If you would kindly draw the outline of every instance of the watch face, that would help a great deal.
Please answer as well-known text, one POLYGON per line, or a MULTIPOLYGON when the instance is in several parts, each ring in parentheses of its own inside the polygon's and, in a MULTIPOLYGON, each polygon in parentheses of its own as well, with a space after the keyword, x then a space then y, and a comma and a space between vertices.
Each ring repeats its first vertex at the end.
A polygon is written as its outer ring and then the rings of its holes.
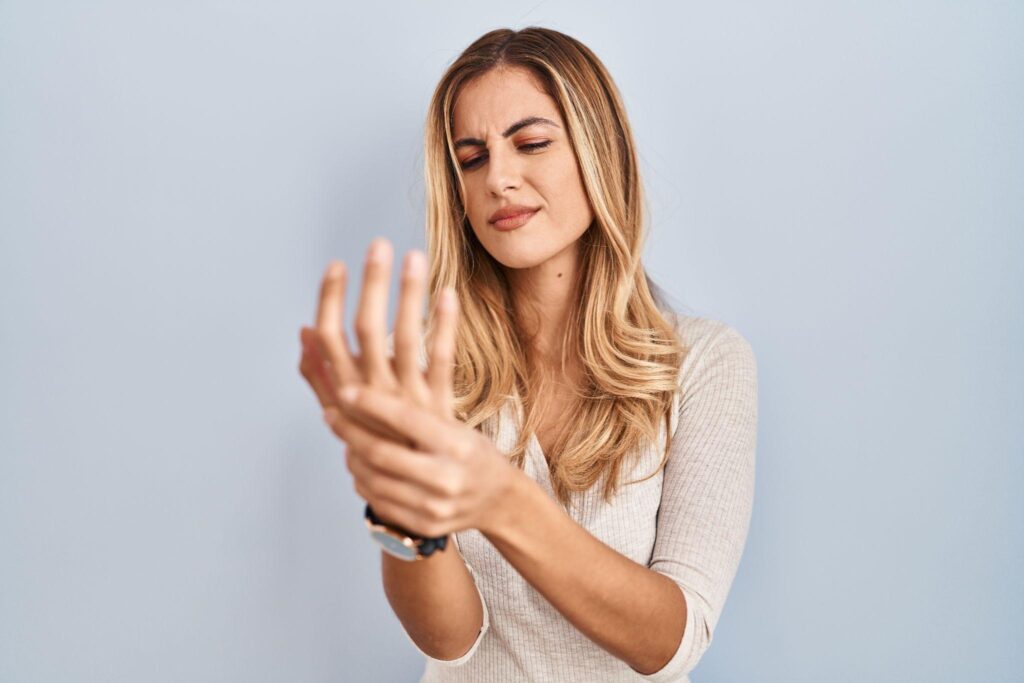
POLYGON ((411 561, 417 559, 417 549, 406 545, 388 533, 376 530, 371 530, 371 535, 383 548, 385 552, 402 560, 411 561))

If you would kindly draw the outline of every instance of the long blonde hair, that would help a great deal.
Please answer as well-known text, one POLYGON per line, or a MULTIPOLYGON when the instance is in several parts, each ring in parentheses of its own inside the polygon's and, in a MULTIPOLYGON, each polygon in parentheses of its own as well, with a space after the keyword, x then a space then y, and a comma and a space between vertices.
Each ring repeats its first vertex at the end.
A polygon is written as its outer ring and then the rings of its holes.
MULTIPOLYGON (((547 458, 552 489, 564 508, 575 493, 588 490, 604 475, 603 498, 608 502, 618 488, 623 462, 643 444, 655 444, 663 421, 667 435, 678 370, 685 351, 674 328, 659 309, 660 300, 640 261, 645 234, 645 211, 633 136, 619 93, 604 65, 584 44, 566 34, 537 26, 520 30, 496 29, 474 41, 446 70, 432 96, 425 126, 424 149, 429 285, 432 301, 444 286, 454 286, 460 305, 454 373, 456 415, 478 430, 516 394, 527 406, 517 440, 508 457, 517 467, 523 467, 526 449, 541 417, 535 407, 536 374, 529 344, 516 323, 510 286, 502 266, 483 248, 470 226, 463 201, 465 187, 453 144, 453 107, 461 87, 492 69, 521 67, 533 74, 556 103, 567 127, 595 219, 581 238, 576 300, 562 339, 562 369, 571 353, 582 367, 583 385, 559 422, 573 427, 562 431, 547 458)), ((668 443, 658 468, 639 481, 654 477, 667 460, 668 443)))

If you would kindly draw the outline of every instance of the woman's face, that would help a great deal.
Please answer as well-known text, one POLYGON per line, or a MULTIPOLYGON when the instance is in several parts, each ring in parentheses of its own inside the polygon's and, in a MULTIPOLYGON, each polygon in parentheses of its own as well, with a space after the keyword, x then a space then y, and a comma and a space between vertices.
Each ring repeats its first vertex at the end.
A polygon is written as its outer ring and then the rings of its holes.
POLYGON ((454 136, 458 162, 463 170, 466 195, 463 199, 472 229, 486 250, 499 262, 509 268, 533 268, 572 247, 591 224, 593 215, 584 187, 578 164, 556 103, 527 70, 518 68, 493 70, 463 86, 457 98, 453 112, 454 136), (507 206, 521 206, 537 210, 525 224, 510 230, 500 230, 501 225, 489 221, 495 212, 507 206), (541 120, 521 125, 525 120, 536 118, 541 120))

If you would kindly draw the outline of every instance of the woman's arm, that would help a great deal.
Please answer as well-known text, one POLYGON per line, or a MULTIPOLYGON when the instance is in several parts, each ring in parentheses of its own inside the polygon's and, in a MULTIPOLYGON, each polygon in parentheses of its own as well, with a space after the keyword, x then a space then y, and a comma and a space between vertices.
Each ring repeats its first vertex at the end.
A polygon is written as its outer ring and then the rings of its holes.
POLYGON ((655 543, 649 566, 640 565, 610 548, 573 520, 561 506, 531 479, 517 477, 503 512, 489 529, 479 529, 529 583, 588 638, 653 681, 674 680, 693 669, 708 647, 742 554, 752 512, 757 416, 757 366, 750 344, 734 328, 716 321, 701 321, 681 372, 682 400, 665 467, 655 543))
POLYGON ((382 551, 382 578, 387 599, 411 639, 424 655, 440 660, 456 660, 466 654, 487 624, 482 601, 469 570, 454 545, 454 538, 448 538, 448 548, 419 561, 404 561, 382 551))
POLYGON ((670 578, 636 563, 603 543, 572 519, 559 504, 530 479, 517 477, 507 508, 516 511, 501 527, 482 532, 515 569, 567 619, 588 638, 642 674, 657 672, 672 658, 682 640, 687 608, 682 592, 670 578))

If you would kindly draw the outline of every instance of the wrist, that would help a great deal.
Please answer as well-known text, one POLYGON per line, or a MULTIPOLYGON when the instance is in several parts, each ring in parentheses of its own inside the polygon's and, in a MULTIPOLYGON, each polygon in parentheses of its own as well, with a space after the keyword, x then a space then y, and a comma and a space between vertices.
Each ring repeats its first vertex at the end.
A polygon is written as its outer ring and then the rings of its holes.
POLYGON ((478 529, 484 536, 490 538, 499 537, 511 530, 518 521, 525 504, 529 505, 529 500, 532 488, 536 488, 536 483, 520 469, 508 464, 503 484, 500 488, 494 504, 485 518, 481 520, 478 529))

